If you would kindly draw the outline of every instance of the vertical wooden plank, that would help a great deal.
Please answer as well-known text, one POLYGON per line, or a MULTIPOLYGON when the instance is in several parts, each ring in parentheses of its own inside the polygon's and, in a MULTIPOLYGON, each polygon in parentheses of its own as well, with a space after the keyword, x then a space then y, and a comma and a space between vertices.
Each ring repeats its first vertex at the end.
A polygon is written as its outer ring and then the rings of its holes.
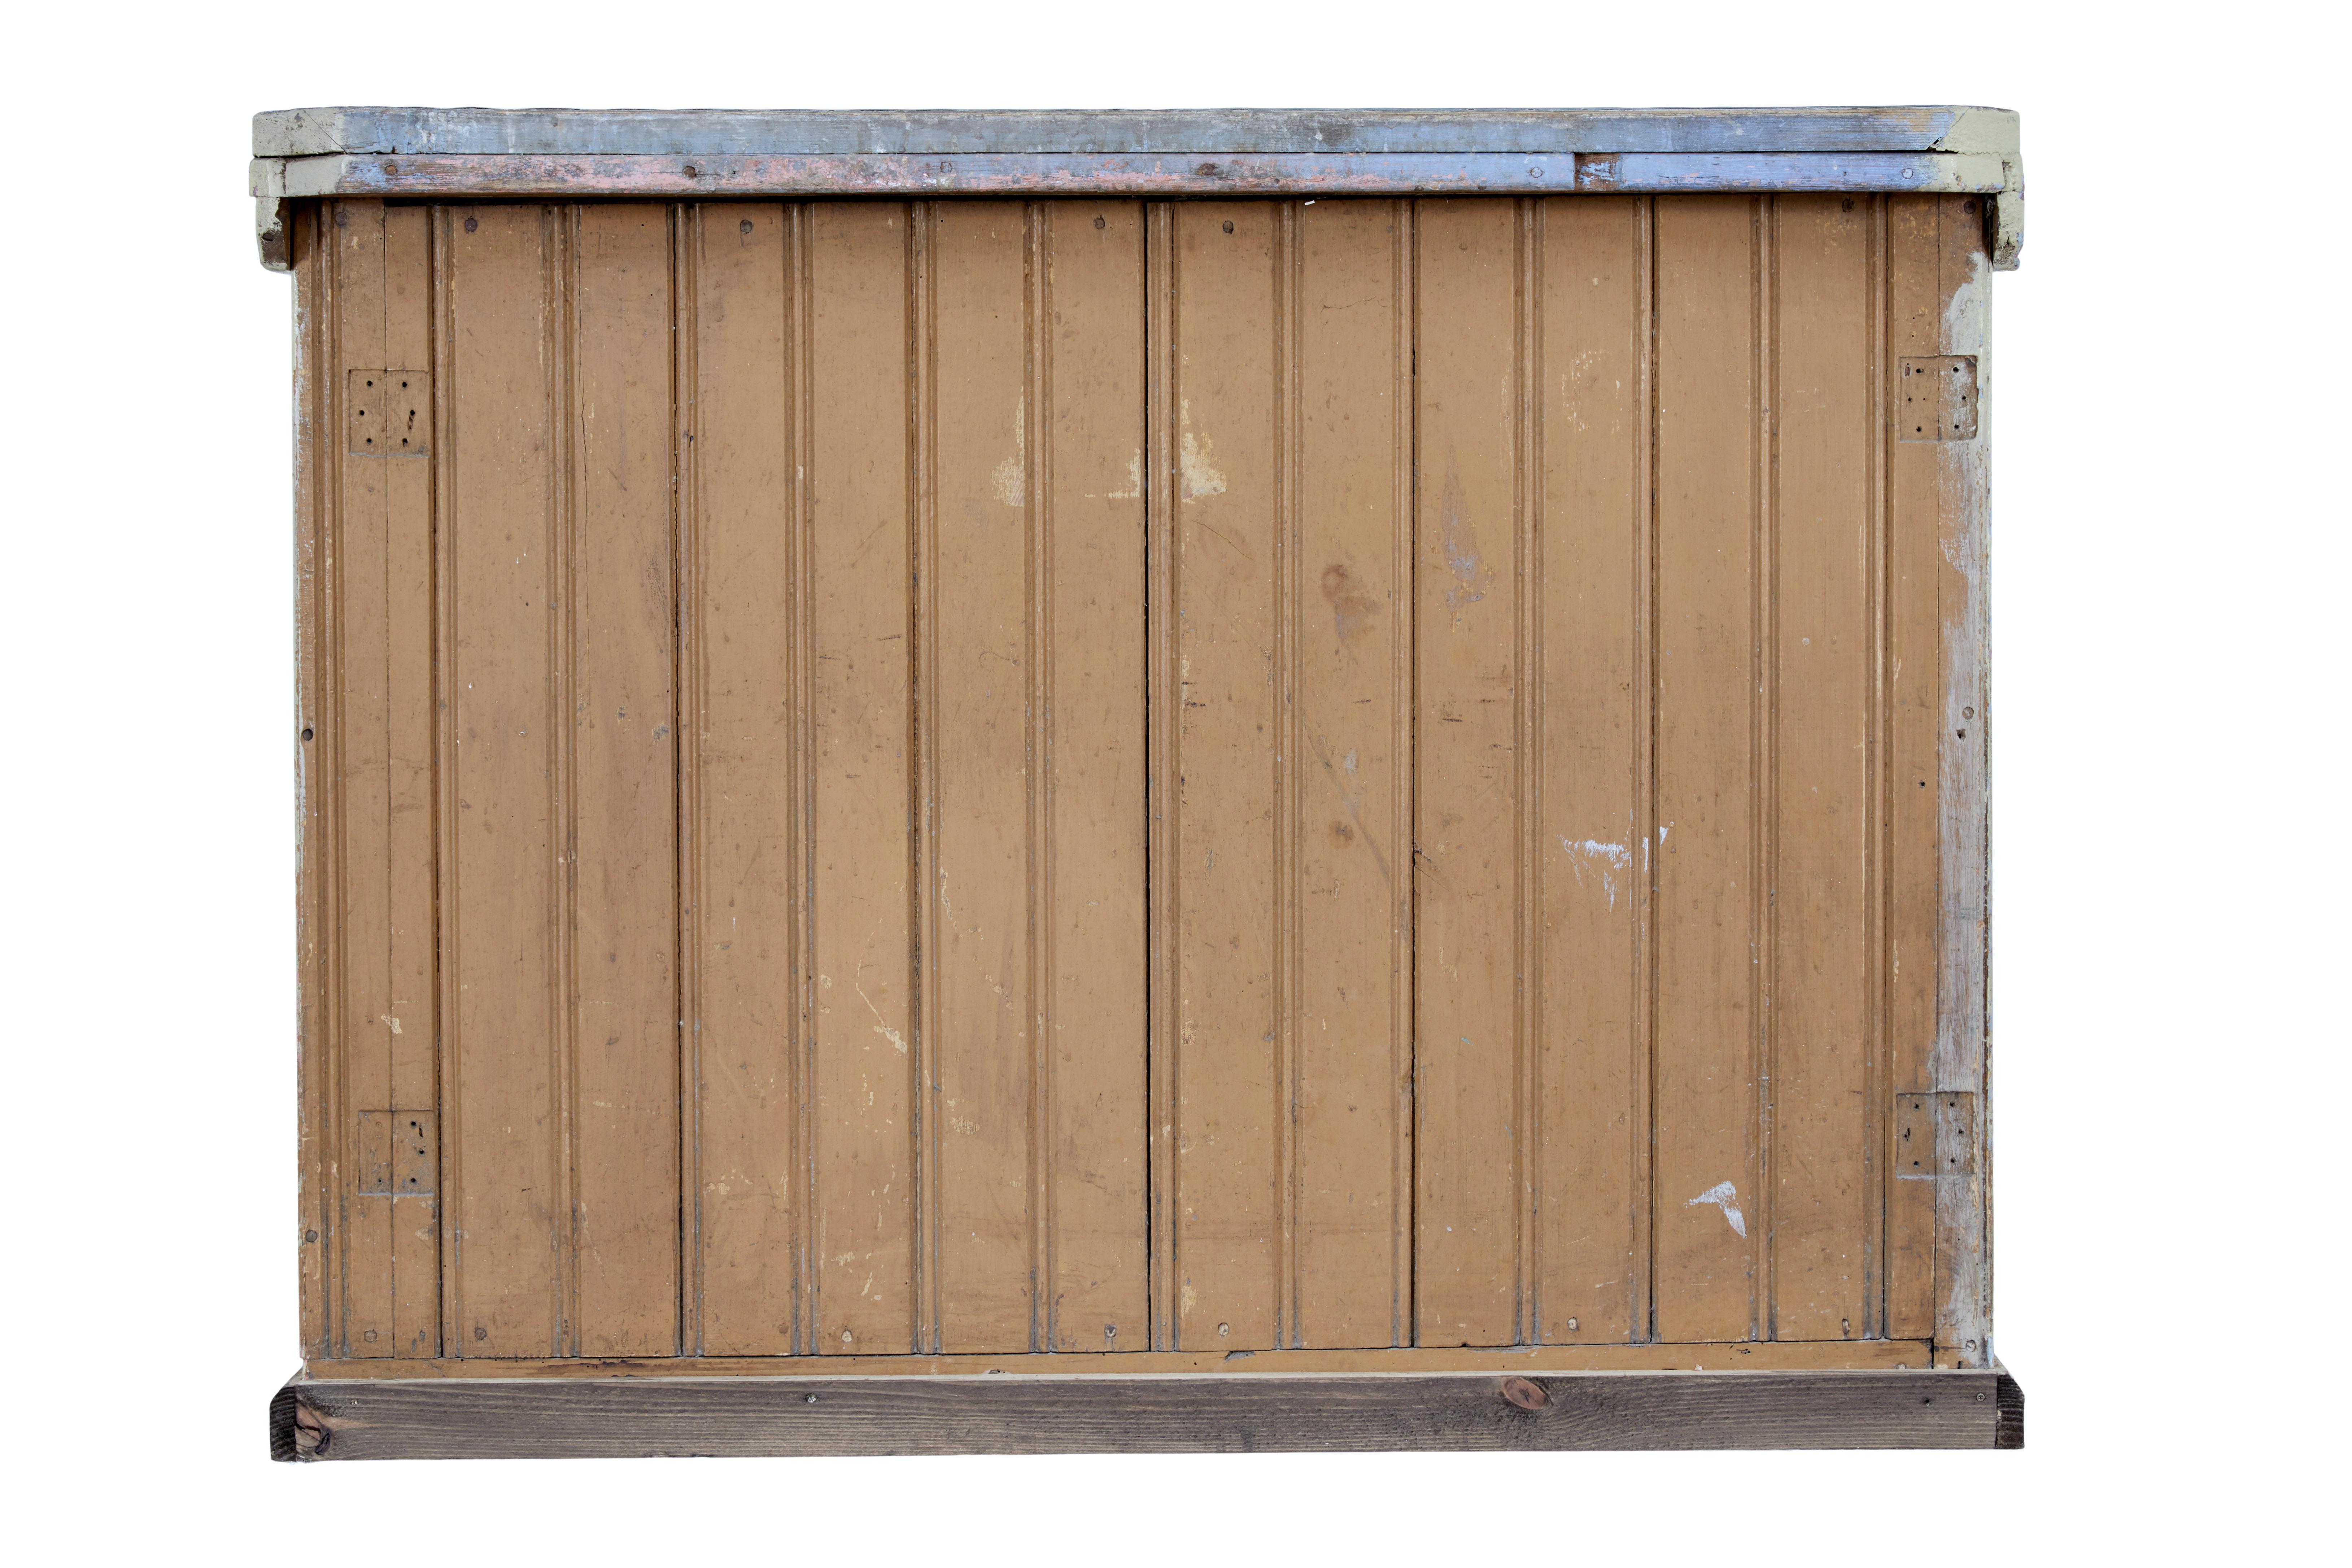
MULTIPOLYGON (((388 1031, 390 1104, 407 1136, 437 1147, 436 734, 433 476, 429 456, 433 350, 431 213, 421 206, 384 209, 384 341, 395 437, 385 461, 386 532, 386 783, 389 915, 388 996, 383 1026, 388 1031), (412 409, 425 414, 412 450, 399 445, 412 409)), ((393 1342, 400 1357, 428 1357, 440 1353, 440 1268, 437 1159, 392 1183, 393 1342)))
POLYGON ((1666 1342, 1744 1340, 1754 1331, 1754 1245, 1760 1230, 1757 1041, 1756 818, 1759 626, 1756 563, 1763 498, 1758 489, 1758 206, 1750 197, 1683 196, 1657 202, 1657 833, 1654 912, 1657 961, 1654 1059, 1656 1334, 1666 1342))
POLYGON ((1419 756, 1414 992, 1417 1020, 1415 1343, 1425 1346, 1509 1344, 1520 1339, 1521 1223, 1526 1178, 1520 1078, 1519 621, 1520 225, 1517 204, 1490 201, 1421 202, 1416 216, 1418 452, 1416 650, 1419 756))
POLYGON ((814 1015, 814 1061, 816 1349, 828 1354, 914 1350, 914 1267, 911 865, 911 737, 908 211, 902 204, 819 204, 810 214, 812 374, 817 397, 811 406, 813 694, 814 1015))
POLYGON ((556 1068, 559 855, 551 787, 555 494, 553 214, 538 206, 481 206, 445 222, 451 373, 445 394, 456 438, 446 458, 449 609, 445 633, 450 722, 444 753, 454 812, 443 906, 445 952, 450 968, 446 1093, 456 1188, 446 1196, 457 1354, 488 1357, 561 1354, 557 1216, 562 1211, 556 1068))
POLYGON ((1030 733, 1035 671, 1029 574, 1035 512, 1030 429, 1037 381, 1030 353, 1027 210, 1023 203, 925 204, 935 313, 930 325, 935 413, 925 434, 934 445, 935 539, 923 568, 927 602, 923 743, 931 775, 924 810, 935 837, 929 887, 935 946, 927 953, 925 1010, 939 1076, 939 1344, 946 1352, 1034 1351, 1034 1140, 1037 1087, 1033 1071, 1033 932, 1053 906, 1038 885, 1029 817, 1037 785, 1030 733))
POLYGON ((807 621, 798 572, 804 540, 793 363, 793 307, 803 284, 794 207, 731 205, 682 208, 687 458, 682 630, 688 682, 684 890, 689 958, 687 1058, 693 1074, 687 1162, 694 1207, 687 1218, 694 1260, 686 1350, 709 1354, 789 1354, 805 1342, 799 1314, 802 1199, 799 1076, 806 1021, 804 746, 807 621))
POLYGON ((1823 195, 1775 197, 1778 533, 1774 562, 1776 733, 1773 1044, 1772 1288, 1769 1337, 1816 1341, 1862 1337, 1867 1331, 1879 1206, 1872 1070, 1872 828, 1876 816, 1871 714, 1875 658, 1872 482, 1874 404, 1871 255, 1874 224, 1869 199, 1823 195))
POLYGON ((362 1118, 388 1111, 392 1107, 390 758, 391 670, 388 482, 392 460, 379 450, 350 451, 353 425, 380 413, 388 357, 385 337, 385 210, 380 202, 337 205, 334 232, 342 406, 332 434, 340 452, 340 480, 331 568, 336 597, 331 670, 338 712, 330 744, 336 795, 334 902, 338 929, 337 958, 341 1215, 339 1234, 344 1295, 337 1335, 343 1354, 387 1358, 397 1350, 393 1321, 394 1226, 388 1185, 377 1179, 359 1138, 362 1118))
MULTIPOLYGON (((1957 1141, 1965 1152, 1947 1148, 1938 1184, 1937 1364, 1979 1368, 1992 1365, 1990 1063, 1989 551, 1990 404, 1993 377, 1990 352, 1990 268, 1977 197, 1945 198, 1938 204, 1943 304, 1941 353, 1977 357, 1979 420, 1975 439, 1941 444, 1944 672, 1938 796, 1942 934, 1935 1079, 1938 1096, 1971 1095, 1978 1109, 1957 1141), (1967 1168, 1951 1170, 1956 1152, 1967 1168)), ((1941 1137, 1952 1142, 1949 1117, 1941 1137)))
POLYGON ((577 363, 572 451, 572 820, 575 1074, 572 1085, 577 1173, 571 1226, 577 1262, 574 1347, 581 1355, 668 1355, 677 1352, 679 1241, 676 862, 670 214, 665 205, 591 205, 575 209, 576 272, 572 310, 577 363))
POLYGON ((1176 614, 1180 667, 1177 779, 1178 1059, 1175 1065, 1177 1349, 1270 1350, 1279 1342, 1282 1122, 1287 1119, 1277 1034, 1283 1026, 1276 888, 1281 696, 1276 668, 1278 542, 1276 243, 1285 209, 1271 203, 1189 204, 1175 209, 1174 388, 1177 430, 1176 614))
POLYGON ((1038 916, 1049 937, 1045 1042, 1050 1068, 1048 1345, 1056 1351, 1148 1349, 1145 680, 1143 210, 1132 203, 1054 203, 1044 209, 1050 301, 1040 493, 1051 524, 1040 542, 1049 579, 1044 627, 1051 902, 1038 916))
POLYGON ((326 594, 334 508, 332 483, 340 426, 335 419, 334 289, 331 218, 333 204, 304 204, 291 216, 289 239, 294 285, 295 623, 298 658, 296 765, 299 1173, 297 1226, 299 1338, 306 1359, 334 1354, 331 1325, 340 1284, 328 1258, 340 1243, 333 1216, 338 1116, 333 1064, 332 923, 325 907, 331 870, 326 769, 320 761, 331 748, 332 700, 326 675, 327 630, 331 619, 326 594))
POLYGON ((1147 928, 1149 949, 1149 1284, 1152 1350, 1175 1349, 1181 1285, 1178 1243, 1179 1064, 1183 1055, 1182 1010, 1179 995, 1181 958, 1179 779, 1182 776, 1179 743, 1184 726, 1184 643, 1178 626, 1181 413, 1177 401, 1177 205, 1150 204, 1145 214, 1146 610, 1146 756, 1148 772, 1147 928))
POLYGON ((1536 1335, 1543 1342, 1628 1341, 1646 1331, 1643 1172, 1648 1146, 1643 922, 1647 908, 1649 691, 1643 657, 1648 638, 1650 271, 1647 197, 1576 197, 1544 201, 1543 350, 1544 384, 1542 637, 1544 669, 1542 826, 1544 953, 1536 1335))
POLYGON ((1913 987, 1899 994, 1893 1053, 1896 1090, 1975 1096, 1979 1113, 1968 1119, 1964 1170, 1941 1164, 1933 1184, 1898 1183, 1891 1203, 1906 1212, 1906 1280, 1889 1283, 1916 1321, 1922 1187, 1933 1186, 1933 1285, 1929 1299, 1937 1364, 1983 1366, 1990 1361, 1985 1140, 1988 853, 1985 567, 1990 385, 1986 330, 1990 275, 1975 198, 1892 198, 1890 357, 1898 384, 1905 356, 1977 355, 1979 420, 1975 439, 1928 441, 1898 423, 1892 468, 1891 516, 1896 684, 1895 964, 1934 968, 1932 995, 1913 987))
POLYGON ((1411 571, 1409 336, 1409 207, 1401 203, 1327 201, 1298 208, 1297 433, 1298 514, 1295 668, 1297 815, 1293 835, 1297 858, 1297 1342, 1315 1349, 1402 1343, 1409 1291, 1403 1086, 1411 1069, 1410 963, 1411 571))
MULTIPOLYGON (((1888 870, 1888 1080, 1894 1096, 1933 1092, 1940 959, 1940 773, 1943 686, 1939 490, 1941 444, 1904 440, 1898 423, 1902 359, 1942 352, 1941 218, 1935 198, 1888 197, 1885 201, 1888 313, 1881 416, 1893 434, 1887 449, 1889 676, 1888 870)), ((1938 1323, 1935 1290, 1936 1177, 1915 1170, 1897 1145, 1897 1118, 1886 1118, 1887 1333, 1892 1338, 1933 1338, 1938 1323)))

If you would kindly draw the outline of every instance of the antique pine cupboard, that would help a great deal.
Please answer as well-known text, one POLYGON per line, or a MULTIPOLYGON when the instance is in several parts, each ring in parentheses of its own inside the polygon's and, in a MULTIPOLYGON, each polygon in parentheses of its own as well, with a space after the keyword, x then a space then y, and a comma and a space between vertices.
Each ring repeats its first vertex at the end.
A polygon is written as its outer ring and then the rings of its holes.
POLYGON ((271 1405, 279 1457, 1455 1447, 2016 1446, 2022 1400, 1991 1353, 1986 946, 1988 295, 2022 230, 2017 117, 1995 109, 894 113, 310 110, 260 115, 253 169, 264 262, 295 276, 299 686, 301 1373, 271 1405))

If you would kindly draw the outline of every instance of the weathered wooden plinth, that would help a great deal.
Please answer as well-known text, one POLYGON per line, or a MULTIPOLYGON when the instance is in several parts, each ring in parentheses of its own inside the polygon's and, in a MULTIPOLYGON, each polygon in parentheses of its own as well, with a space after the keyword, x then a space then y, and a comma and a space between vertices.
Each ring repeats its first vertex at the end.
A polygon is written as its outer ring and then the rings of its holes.
POLYGON ((694 1456, 774 1456, 1162 1452, 2022 1447, 2023 1394, 2016 1381, 2000 1367, 1979 1371, 1580 1373, 1530 1377, 1476 1374, 1041 1375, 321 1381, 297 1375, 270 1402, 270 1453, 278 1460, 694 1456))

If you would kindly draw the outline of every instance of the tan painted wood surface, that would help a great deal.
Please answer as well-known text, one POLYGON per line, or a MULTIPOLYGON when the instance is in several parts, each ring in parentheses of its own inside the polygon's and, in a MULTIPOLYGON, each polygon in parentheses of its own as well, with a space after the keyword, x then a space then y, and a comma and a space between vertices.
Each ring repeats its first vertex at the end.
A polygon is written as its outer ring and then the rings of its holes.
POLYGON ((1097 1364, 1241 1370, 1293 1358, 1622 1352, 1654 1368, 1738 1345, 1788 1365, 1990 1364, 1984 1022, 1984 436, 1900 427, 1906 361, 1970 359, 1986 397, 1983 223, 1967 196, 1596 195, 1420 200, 327 205, 299 214, 305 1352, 315 1368, 758 1368, 1097 1364), (417 404, 367 407, 379 375, 417 404))

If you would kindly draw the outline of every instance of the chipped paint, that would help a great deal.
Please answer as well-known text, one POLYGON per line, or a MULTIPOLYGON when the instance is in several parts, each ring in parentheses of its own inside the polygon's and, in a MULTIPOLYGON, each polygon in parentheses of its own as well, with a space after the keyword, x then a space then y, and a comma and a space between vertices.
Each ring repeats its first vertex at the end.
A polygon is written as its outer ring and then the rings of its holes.
POLYGON ((1013 453, 996 466, 992 474, 992 486, 998 500, 1006 506, 1017 510, 1024 508, 1027 462, 1025 396, 1025 393, 1017 396, 1013 416, 1013 453))
POLYGON ((1458 615, 1467 605, 1484 599, 1494 574, 1481 561, 1475 531, 1466 513, 1466 498, 1453 453, 1449 449, 1445 479, 1442 489, 1440 506, 1440 534, 1445 564, 1456 582, 1445 590, 1447 608, 1458 615))
POLYGON ((1180 461, 1180 499, 1190 500, 1223 493, 1226 488, 1225 478, 1211 461, 1212 445, 1196 437, 1191 426, 1190 399, 1183 399, 1181 413, 1182 428, 1180 461))

